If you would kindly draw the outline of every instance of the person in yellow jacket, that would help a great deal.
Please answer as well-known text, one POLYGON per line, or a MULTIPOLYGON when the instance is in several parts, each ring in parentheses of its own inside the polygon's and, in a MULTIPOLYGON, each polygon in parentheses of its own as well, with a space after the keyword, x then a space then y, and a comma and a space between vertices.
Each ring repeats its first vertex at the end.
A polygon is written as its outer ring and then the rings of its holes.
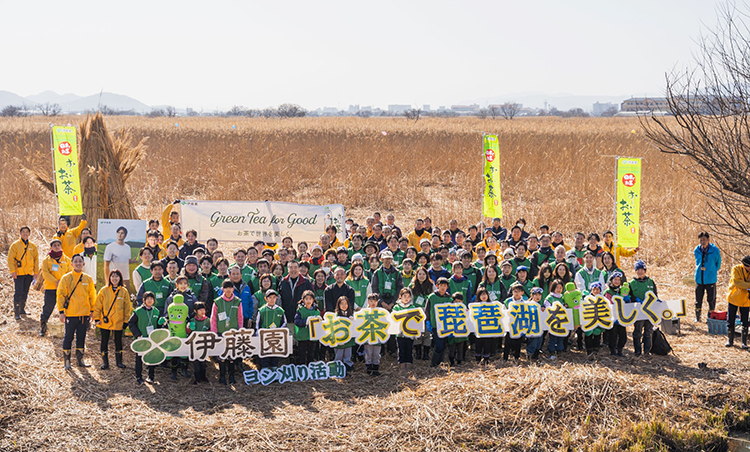
POLYGON ((79 236, 81 235, 81 231, 86 227, 87 223, 85 214, 81 214, 82 219, 76 228, 72 229, 69 228, 69 217, 65 216, 60 216, 58 222, 58 230, 56 233, 56 237, 61 241, 62 245, 63 253, 70 258, 74 254, 74 250, 79 236))
POLYGON ((44 301, 42 313, 40 319, 40 328, 39 337, 46 336, 48 320, 54 311, 57 301, 57 289, 60 279, 66 274, 72 271, 71 260, 62 252, 62 242, 58 239, 53 239, 50 243, 50 251, 41 264, 41 272, 44 282, 44 301))
POLYGON ((747 341, 748 337, 748 333, 750 308, 750 255, 746 255, 742 259, 740 264, 736 265, 732 268, 727 300, 728 304, 727 322, 728 338, 727 347, 733 346, 737 312, 739 309, 742 328, 741 336, 742 344, 742 349, 748 349, 747 341))
POLYGON ((413 246, 418 250, 420 250, 420 241, 425 238, 429 240, 432 238, 430 232, 426 231, 424 227, 424 221, 421 219, 417 219, 415 222, 415 228, 407 237, 409 241, 409 246, 413 246))
POLYGON ((20 239, 12 243, 9 249, 7 258, 8 268, 14 281, 14 308, 15 320, 21 320, 21 315, 30 315, 25 311, 29 289, 33 281, 38 277, 39 271, 39 259, 37 246, 29 241, 30 233, 30 228, 24 225, 20 230, 20 239))
POLYGON ((639 248, 629 249, 631 248, 625 248, 620 245, 616 245, 614 242, 614 236, 612 232, 608 230, 604 232, 603 236, 604 240, 602 244, 602 248, 603 252, 608 252, 612 253, 615 257, 615 262, 618 268, 620 267, 620 257, 631 257, 635 255, 639 250, 639 248))
POLYGON ((174 210, 174 205, 179 205, 180 201, 176 199, 172 204, 166 206, 162 213, 161 218, 161 223, 162 233, 165 237, 169 235, 171 231, 171 226, 180 223, 180 215, 178 211, 174 210))
MULTIPOLYGON (((80 238, 80 242, 74 248, 72 254, 83 254, 85 250, 84 242, 86 238, 92 236, 90 228, 86 227, 81 230, 80 238)), ((94 238, 94 247, 96 247, 96 242, 94 238)))
POLYGON ((130 318, 132 307, 127 289, 123 284, 123 278, 120 270, 114 270, 109 274, 108 284, 101 289, 97 295, 94 307, 93 318, 101 333, 101 347, 102 361, 101 370, 109 369, 108 348, 110 332, 113 332, 114 337, 116 364, 118 368, 127 368, 123 363, 123 351, 122 340, 123 330, 130 318))
POLYGON ((171 226, 171 231, 169 236, 163 241, 162 246, 166 251, 167 246, 170 242, 174 242, 178 245, 178 249, 184 245, 185 241, 182 237, 181 234, 182 231, 180 223, 176 223, 171 226))
POLYGON ((82 271, 85 264, 83 257, 75 254, 71 260, 73 270, 62 277, 59 282, 57 289, 57 308, 59 312, 60 321, 65 324, 65 332, 63 342, 63 349, 65 369, 71 369, 71 347, 74 335, 76 339, 76 361, 78 367, 91 367, 83 361, 86 334, 93 316, 93 312, 96 296, 95 286, 91 277, 82 271))

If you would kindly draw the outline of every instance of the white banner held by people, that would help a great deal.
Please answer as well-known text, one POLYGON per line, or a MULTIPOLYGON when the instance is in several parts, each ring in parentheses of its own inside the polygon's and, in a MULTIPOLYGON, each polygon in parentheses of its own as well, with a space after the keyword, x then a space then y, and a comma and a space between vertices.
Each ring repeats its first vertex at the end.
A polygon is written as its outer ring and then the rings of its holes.
POLYGON ((345 219, 343 206, 339 204, 322 206, 297 204, 281 202, 223 201, 204 201, 182 200, 180 206, 183 229, 196 229, 200 241, 213 237, 220 241, 239 242, 252 242, 260 240, 269 243, 279 243, 285 237, 292 237, 295 242, 306 241, 315 245, 329 224, 337 227, 339 241, 345 240, 344 227, 345 219))

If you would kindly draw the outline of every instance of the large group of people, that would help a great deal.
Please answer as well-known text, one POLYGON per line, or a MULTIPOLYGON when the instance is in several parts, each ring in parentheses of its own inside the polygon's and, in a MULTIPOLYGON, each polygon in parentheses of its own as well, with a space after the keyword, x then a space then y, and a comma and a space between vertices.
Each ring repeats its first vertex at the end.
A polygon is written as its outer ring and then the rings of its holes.
MULTIPOLYGON (((641 303, 649 291, 658 295, 656 282, 649 277, 644 260, 635 260, 628 278, 620 259, 635 256, 639 250, 618 246, 611 231, 572 234, 572 242, 566 244, 563 233, 542 224, 536 232, 528 231, 522 217, 508 231, 497 217, 488 225, 470 225, 464 232, 453 219, 445 230, 433 225, 429 217, 417 219, 411 231, 396 226, 394 215, 373 214, 360 224, 348 219, 342 235, 335 226, 328 226, 317 243, 295 242, 292 237, 284 237, 280 244, 257 241, 247 248, 236 248, 226 254, 214 237, 201 243, 196 230, 183 231, 178 213, 171 204, 164 210, 161 220, 149 221, 146 244, 139 252, 140 263, 131 274, 124 266, 108 265, 103 288, 96 292, 96 244, 84 219, 72 230, 67 217, 60 217, 58 231, 40 264, 37 246, 29 241, 30 229, 24 226, 8 253, 8 266, 15 281, 14 312, 17 321, 25 314, 29 288, 37 278, 43 278, 44 299, 39 334, 45 336, 49 317, 56 311, 66 328, 62 345, 65 369, 70 369, 74 338, 76 365, 84 367, 85 336, 92 323, 100 330, 101 369, 109 369, 109 339, 114 339, 116 366, 124 369, 123 338, 127 330, 137 339, 169 324, 170 319, 184 321, 184 331, 211 331, 221 334, 235 328, 288 328, 294 339, 294 352, 290 359, 304 365, 317 360, 340 360, 350 374, 362 360, 368 375, 380 375, 380 358, 391 356, 406 371, 420 359, 435 367, 447 360, 453 367, 473 358, 483 365, 498 360, 520 359, 524 342, 527 359, 556 359, 571 348, 595 357, 603 346, 615 357, 622 356, 628 338, 625 326, 617 324, 609 330, 572 331, 569 337, 510 338, 440 337, 436 334, 435 307, 443 303, 505 302, 532 300, 544 309, 556 302, 569 303, 567 294, 621 296, 628 303, 641 303), (380 307, 392 312, 421 306, 426 314, 426 331, 416 339, 394 335, 381 346, 350 343, 331 348, 310 339, 309 319, 331 313, 352 319, 354 312, 367 307, 380 307), (135 290, 134 303, 130 295, 130 282, 135 290)), ((702 231, 695 251, 696 321, 701 321, 703 301, 707 297, 709 310, 715 310, 717 274, 721 265, 721 252, 702 231)), ((728 346, 733 345, 737 311, 742 321, 742 348, 747 348, 750 278, 750 255, 732 270, 728 300, 728 346)), ((652 324, 640 320, 633 325, 632 338, 634 356, 648 355, 651 350, 652 324)), ((235 383, 235 372, 247 364, 239 360, 219 360, 219 383, 235 383)), ((188 360, 173 358, 167 363, 173 379, 190 376, 188 360)), ((145 381, 141 356, 136 356, 136 378, 139 383, 154 382, 155 368, 149 365, 145 381)), ((205 362, 193 363, 193 383, 207 382, 205 362)), ((254 359, 254 366, 277 368, 279 358, 254 359)))

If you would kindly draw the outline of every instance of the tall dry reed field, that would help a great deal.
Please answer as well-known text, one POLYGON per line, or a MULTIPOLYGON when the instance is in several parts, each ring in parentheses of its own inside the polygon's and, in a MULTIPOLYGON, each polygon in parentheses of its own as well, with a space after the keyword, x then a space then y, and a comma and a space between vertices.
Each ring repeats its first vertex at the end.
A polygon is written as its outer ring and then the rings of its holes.
MULTIPOLYGON (((481 220, 482 172, 482 132, 499 134, 502 168, 502 197, 506 227, 523 216, 534 231, 542 222, 562 231, 570 242, 575 231, 600 232, 614 227, 614 156, 643 157, 642 230, 643 258, 662 266, 694 246, 695 226, 682 216, 694 211, 698 202, 674 157, 664 156, 646 142, 636 119, 605 119, 517 118, 510 121, 469 118, 408 120, 401 118, 304 118, 291 120, 236 118, 173 118, 107 117, 109 130, 128 129, 136 142, 147 136, 147 155, 127 186, 143 218, 157 217, 163 206, 175 199, 273 200, 306 203, 342 203, 352 217, 361 220, 372 211, 395 212, 398 223, 410 229, 415 218, 430 215, 440 227, 455 217, 463 227, 481 220), (679 253, 664 253, 665 248, 679 253)), ((48 127, 36 117, 0 120, 0 152, 2 156, 0 199, 0 226, 13 237, 18 226, 27 223, 44 235, 53 232, 56 211, 53 197, 37 188, 18 168, 42 164, 52 170, 48 127)), ((56 118, 57 124, 80 124, 82 117, 56 118)))

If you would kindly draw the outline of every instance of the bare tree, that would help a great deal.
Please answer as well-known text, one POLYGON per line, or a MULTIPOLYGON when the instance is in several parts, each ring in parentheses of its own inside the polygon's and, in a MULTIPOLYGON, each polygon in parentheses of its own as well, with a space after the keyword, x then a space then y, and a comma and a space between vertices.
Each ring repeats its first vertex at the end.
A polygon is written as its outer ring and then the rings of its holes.
POLYGON ((22 106, 17 106, 9 105, 0 110, 0 116, 7 117, 16 117, 25 116, 24 110, 22 106))
POLYGON ((666 101, 673 118, 654 114, 641 118, 641 124, 648 139, 662 152, 687 157, 680 162, 687 174, 695 180, 706 207, 697 216, 689 219, 705 226, 720 236, 728 238, 730 243, 750 245, 750 57, 750 29, 746 22, 748 11, 739 11, 734 4, 728 3, 718 8, 719 18, 716 28, 708 31, 700 37, 694 63, 683 70, 674 71, 666 75, 666 101))
POLYGON ((235 105, 229 109, 226 114, 229 116, 245 116, 250 114, 249 110, 242 106, 235 105))
POLYGON ((278 107, 277 111, 277 115, 282 118, 304 117, 307 113, 305 109, 295 104, 283 104, 278 107))
POLYGON ((259 111, 259 115, 265 118, 271 118, 279 115, 276 109, 274 108, 268 107, 270 108, 266 108, 259 111))
POLYGON ((372 111, 368 110, 360 110, 355 113, 356 116, 364 118, 367 118, 372 116, 372 111))
POLYGON ((487 118, 489 114, 489 110, 485 108, 482 108, 477 111, 477 117, 480 119, 485 119, 487 118))
POLYGON ((421 109, 416 108, 412 108, 407 110, 403 112, 403 116, 410 120, 414 120, 416 123, 419 119, 421 114, 421 109))
POLYGON ((145 116, 153 118, 156 117, 161 117, 165 116, 165 111, 162 109, 154 108, 145 116))
POLYGON ((164 112, 164 115, 168 117, 176 117, 176 108, 172 106, 167 106, 163 108, 164 112))
POLYGON ((43 116, 55 116, 59 115, 62 111, 60 105, 56 103, 52 104, 49 102, 44 103, 36 104, 35 109, 39 110, 43 116))
POLYGON ((512 102, 508 102, 503 104, 499 107, 500 112, 505 119, 511 120, 518 114, 520 110, 520 106, 516 103, 512 102))
POLYGON ((500 106, 496 105, 490 105, 488 108, 488 114, 493 118, 491 119, 495 119, 502 114, 500 106))

